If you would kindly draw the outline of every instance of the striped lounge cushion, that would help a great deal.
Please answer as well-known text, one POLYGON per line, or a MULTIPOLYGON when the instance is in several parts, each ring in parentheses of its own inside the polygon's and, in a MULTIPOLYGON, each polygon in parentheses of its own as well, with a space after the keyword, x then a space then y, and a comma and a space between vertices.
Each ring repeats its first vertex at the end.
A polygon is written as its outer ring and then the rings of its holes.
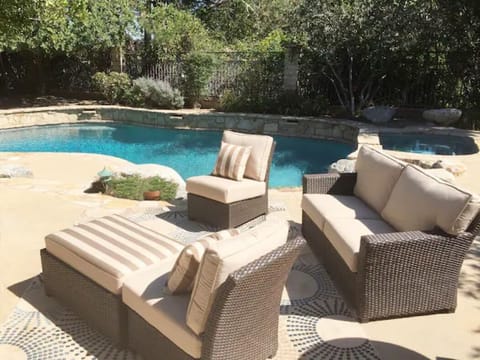
POLYGON ((217 159, 215 167, 212 174, 218 176, 224 177, 236 180, 241 180, 244 174, 247 162, 251 152, 251 146, 242 146, 230 144, 222 141, 220 150, 217 159))
POLYGON ((179 255, 170 273, 167 285, 169 291, 173 294, 178 294, 192 291, 199 265, 205 252, 210 246, 211 244, 220 240, 228 239, 237 235, 241 232, 237 229, 227 229, 206 236, 201 238, 196 241, 191 243, 185 247, 179 255))
POLYGON ((71 266, 78 271, 113 293, 119 293, 123 284, 124 277, 136 271, 176 255, 183 249, 183 245, 165 236, 118 215, 111 215, 65 229, 47 236, 45 240, 47 249, 50 253, 71 266))

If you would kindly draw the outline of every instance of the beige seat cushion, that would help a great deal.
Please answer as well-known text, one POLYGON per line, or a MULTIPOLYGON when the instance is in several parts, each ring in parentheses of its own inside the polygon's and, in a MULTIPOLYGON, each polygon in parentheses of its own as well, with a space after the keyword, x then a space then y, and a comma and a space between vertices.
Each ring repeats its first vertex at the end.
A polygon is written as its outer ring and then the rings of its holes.
POLYGON ((224 131, 222 141, 231 144, 246 146, 250 146, 252 147, 250 156, 247 163, 244 176, 259 181, 265 181, 268 168, 270 155, 273 144, 273 138, 265 135, 246 134, 229 131, 224 131))
POLYGON ((354 196, 322 194, 303 194, 301 207, 309 217, 313 220, 320 230, 324 230, 325 219, 326 217, 351 219, 381 219, 379 214, 369 207, 361 200, 354 196))
POLYGON ((112 215, 82 224, 48 235, 45 240, 46 248, 49 252, 111 292, 116 294, 120 293, 124 277, 133 272, 159 262, 167 258, 174 257, 182 250, 183 246, 173 240, 118 215, 112 215))
POLYGON ((357 180, 354 189, 354 194, 360 198, 377 212, 381 213, 386 204, 392 190, 402 171, 405 166, 403 162, 392 157, 383 152, 367 146, 362 146, 359 151, 356 163, 357 180))
POLYGON ((189 244, 180 252, 170 273, 168 280, 168 289, 172 294, 176 294, 190 292, 192 291, 195 278, 202 258, 205 252, 213 242, 228 239, 239 234, 241 232, 237 229, 226 229, 205 236, 189 244))
POLYGON ((327 218, 325 222, 324 231, 325 235, 348 266, 352 272, 357 272, 358 264, 358 256, 360 248, 361 236, 367 235, 396 232, 393 228, 383 220, 365 219, 357 219, 327 218))
POLYGON ((432 230, 436 225, 448 233, 454 235, 466 230, 478 212, 480 205, 478 197, 429 175, 417 167, 409 165, 403 172, 394 188, 385 208, 382 213, 383 218, 400 231, 423 230, 432 230))
POLYGON ((206 251, 199 268, 187 312, 187 324, 195 333, 199 335, 204 332, 205 326, 215 298, 217 290, 222 283, 226 280, 229 274, 280 246, 285 243, 287 239, 289 226, 287 222, 274 219, 266 221, 260 225, 233 238, 215 243, 206 251))
POLYGON ((243 179, 246 166, 251 150, 251 146, 246 147, 237 145, 229 144, 222 141, 221 146, 212 175, 214 175, 229 178, 235 180, 239 180, 243 179))
POLYGON ((124 303, 185 352, 194 358, 200 358, 202 347, 202 339, 194 333, 187 326, 185 321, 189 298, 188 294, 184 295, 170 295, 165 285, 169 271, 173 265, 174 259, 169 259, 159 264, 135 273, 126 278, 122 292, 122 298, 124 303))
POLYGON ((264 195, 266 191, 266 183, 245 178, 240 181, 214 176, 205 175, 192 177, 187 180, 186 187, 187 192, 227 204, 264 195))

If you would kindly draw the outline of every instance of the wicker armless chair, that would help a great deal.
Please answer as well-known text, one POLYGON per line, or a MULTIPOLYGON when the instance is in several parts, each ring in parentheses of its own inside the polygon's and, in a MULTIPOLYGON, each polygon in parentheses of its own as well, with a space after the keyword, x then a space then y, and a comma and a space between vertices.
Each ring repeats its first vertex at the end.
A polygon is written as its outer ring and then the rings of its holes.
POLYGON ((234 228, 268 212, 268 186, 269 174, 275 143, 270 136, 245 134, 225 130, 222 141, 236 145, 252 146, 252 150, 247 163, 243 182, 210 175, 192 177, 188 179, 186 187, 188 195, 188 217, 193 220, 206 223, 215 226, 219 229, 234 228), (252 184, 254 189, 253 196, 251 194, 252 184))
MULTIPOLYGON (((480 230, 480 218, 478 214, 465 232, 455 236, 449 235, 439 229, 427 232, 419 231, 399 232, 362 236, 358 261, 358 272, 352 272, 340 255, 315 222, 303 210, 302 217, 303 234, 312 250, 320 258, 330 275, 349 303, 356 311, 360 321, 365 322, 369 320, 443 312, 454 312, 456 306, 458 281, 462 263, 470 246, 480 230)), ((352 195, 357 177, 355 172, 351 174, 335 174, 305 175, 303 181, 303 193, 310 194, 352 195)))
MULTIPOLYGON (((202 336, 201 359, 236 360, 263 360, 276 354, 278 346, 278 327, 280 303, 283 289, 292 265, 305 243, 304 238, 298 237, 231 273, 218 290, 207 323, 205 332, 202 336)), ((128 312, 129 340, 129 347, 140 353, 145 360, 155 360, 161 358, 173 360, 180 359, 194 359, 166 337, 134 311, 129 308, 128 312)))

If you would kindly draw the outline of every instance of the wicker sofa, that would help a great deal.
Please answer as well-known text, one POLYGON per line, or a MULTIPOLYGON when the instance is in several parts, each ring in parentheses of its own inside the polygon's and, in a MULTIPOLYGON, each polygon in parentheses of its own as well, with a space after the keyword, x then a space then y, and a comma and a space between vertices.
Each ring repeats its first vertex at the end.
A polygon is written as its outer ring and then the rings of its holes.
POLYGON ((479 201, 477 196, 429 176, 417 167, 406 164, 380 151, 364 146, 359 151, 355 173, 305 175, 303 181, 302 218, 302 231, 310 247, 321 260, 338 287, 355 310, 360 321, 365 322, 370 320, 440 312, 453 312, 456 307, 457 290, 460 268, 471 243, 480 230, 479 201))
MULTIPOLYGON (((165 284, 180 253, 185 252, 183 246, 173 240, 118 215, 113 215, 97 219, 46 236, 46 248, 41 251, 43 277, 46 293, 70 308, 91 326, 109 338, 120 348, 128 347, 140 353, 146 360, 159 358, 178 359, 263 359, 275 355, 278 345, 277 333, 281 294, 292 264, 305 242, 301 237, 287 242, 289 225, 287 221, 271 219, 227 239, 216 241, 214 249, 207 248, 205 271, 201 270, 204 259, 200 264, 198 272, 202 286, 209 277, 215 287, 204 289, 199 285, 198 295, 195 285, 192 293, 171 294, 165 284), (217 273, 213 272, 210 265, 218 261, 217 273), (197 302, 210 305, 198 310, 197 302), (208 299, 202 298, 207 290, 208 299)), ((197 243, 204 244, 202 239, 197 243)))

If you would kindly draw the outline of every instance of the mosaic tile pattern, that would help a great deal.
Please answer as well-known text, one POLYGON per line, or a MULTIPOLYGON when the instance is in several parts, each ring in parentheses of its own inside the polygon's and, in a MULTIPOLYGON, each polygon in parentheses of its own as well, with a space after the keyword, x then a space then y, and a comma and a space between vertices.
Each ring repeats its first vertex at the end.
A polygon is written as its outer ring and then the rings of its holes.
POLYGON ((79 318, 74 314, 61 306, 52 299, 44 296, 43 284, 40 277, 36 277, 32 282, 17 306, 0 328, 0 359, 7 360, 25 359, 32 360, 92 360, 96 359, 109 360, 142 360, 139 356, 127 351, 117 349, 108 339, 89 327, 79 318), (41 313, 36 307, 48 308, 41 313))

